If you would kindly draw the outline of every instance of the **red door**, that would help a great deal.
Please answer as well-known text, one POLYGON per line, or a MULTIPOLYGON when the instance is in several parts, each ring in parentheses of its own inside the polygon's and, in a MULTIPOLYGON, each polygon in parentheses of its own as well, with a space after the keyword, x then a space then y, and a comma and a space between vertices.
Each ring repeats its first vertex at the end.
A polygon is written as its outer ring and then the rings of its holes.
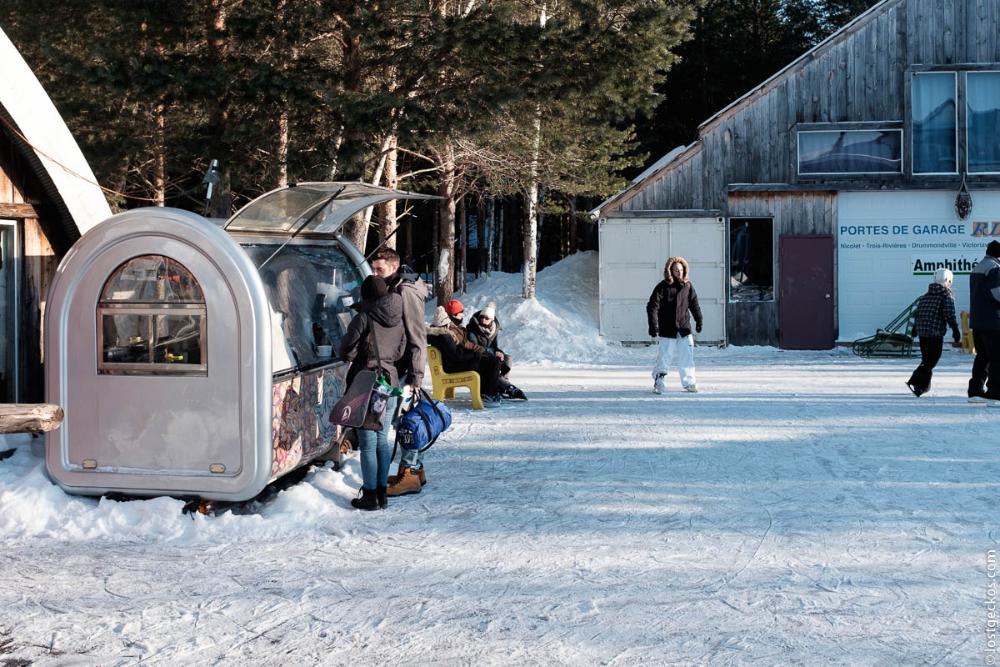
POLYGON ((781 236, 779 240, 779 346, 784 349, 832 349, 835 343, 833 262, 834 258, 834 242, 832 236, 781 236))

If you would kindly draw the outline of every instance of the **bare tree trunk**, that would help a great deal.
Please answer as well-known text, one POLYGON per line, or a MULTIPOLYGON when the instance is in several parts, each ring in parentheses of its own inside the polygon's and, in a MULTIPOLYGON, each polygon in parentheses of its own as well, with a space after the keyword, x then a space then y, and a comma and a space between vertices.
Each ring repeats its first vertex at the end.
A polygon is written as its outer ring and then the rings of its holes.
POLYGON ((468 231, 466 205, 465 197, 463 196, 457 201, 457 211, 460 239, 459 243, 460 255, 458 278, 458 283, 460 294, 466 294, 468 263, 468 231))
MULTIPOLYGON (((353 216, 349 222, 343 226, 344 233, 359 250, 363 254, 367 254, 367 236, 374 207, 370 206, 362 212, 353 216)), ((382 150, 373 176, 371 180, 372 184, 378 184, 381 180, 386 161, 387 152, 386 147, 389 141, 388 136, 383 142, 382 150)))
POLYGON ((484 269, 485 260, 487 256, 486 227, 486 207, 484 198, 480 196, 477 202, 476 222, 477 224, 477 249, 476 278, 480 276, 484 269))
MULTIPOLYGON (((524 222, 523 247, 524 251, 523 262, 523 285, 522 296, 527 299, 535 298, 536 288, 537 252, 539 213, 539 165, 541 142, 542 109, 539 104, 535 109, 533 146, 530 167, 530 181, 527 192, 526 211, 524 222)), ((541 28, 545 28, 547 20, 547 6, 544 1, 541 6, 539 23, 541 28)))
POLYGON ((153 197, 155 205, 161 207, 165 206, 166 172, 166 123, 165 104, 161 101, 155 108, 156 136, 153 175, 153 197))
POLYGON ((286 97, 283 101, 283 107, 279 115, 278 121, 277 154, 277 165, 278 169, 277 178, 277 187, 286 187, 288 184, 288 159, 289 137, 289 115, 286 97))
POLYGON ((449 141, 444 152, 438 194, 441 198, 439 211, 438 256, 435 287, 439 306, 443 305, 452 298, 454 281, 455 264, 454 260, 456 203, 455 196, 455 163, 453 147, 449 141))
MULTIPOLYGON (((378 206, 379 232, 380 244, 384 247, 396 249, 397 245, 396 231, 398 227, 397 210, 397 201, 393 199, 378 206)), ((388 137, 383 176, 383 181, 386 187, 394 189, 398 188, 398 137, 393 133, 388 137)))
POLYGON ((577 204, 575 196, 570 198, 570 211, 568 237, 568 254, 572 255, 577 252, 577 204))
POLYGON ((503 272, 503 256, 505 232, 505 211, 506 213, 505 199, 501 198, 498 206, 497 223, 495 234, 496 243, 495 266, 495 270, 503 272))

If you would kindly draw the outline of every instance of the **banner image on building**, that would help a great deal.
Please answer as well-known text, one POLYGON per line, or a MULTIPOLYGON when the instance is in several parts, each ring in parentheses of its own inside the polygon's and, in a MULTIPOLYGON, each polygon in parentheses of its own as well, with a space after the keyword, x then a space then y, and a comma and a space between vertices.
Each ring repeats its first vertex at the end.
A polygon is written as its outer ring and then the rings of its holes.
POLYGON ((972 191, 973 209, 967 220, 960 220, 955 212, 955 191, 912 191, 908 192, 849 192, 838 195, 837 250, 839 341, 848 341, 869 335, 884 326, 924 292, 937 269, 948 268, 955 274, 953 289, 958 311, 968 310, 969 298, 968 274, 984 255, 986 245, 993 239, 1000 239, 1000 192, 972 191))

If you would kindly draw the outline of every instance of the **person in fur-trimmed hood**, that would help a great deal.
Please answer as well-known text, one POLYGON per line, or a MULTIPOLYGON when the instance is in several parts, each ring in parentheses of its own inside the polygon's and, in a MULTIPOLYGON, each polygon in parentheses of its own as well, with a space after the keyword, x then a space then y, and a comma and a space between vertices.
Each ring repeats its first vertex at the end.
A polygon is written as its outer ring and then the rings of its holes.
POLYGON ((694 339, 692 334, 691 315, 694 319, 696 332, 701 333, 703 321, 696 291, 690 281, 688 263, 683 257, 675 256, 668 259, 664 268, 664 279, 656 285, 647 304, 647 314, 650 337, 659 342, 656 363, 652 372, 654 383, 653 391, 659 395, 666 391, 664 379, 675 354, 683 388, 690 392, 697 392, 694 361, 694 339))
POLYGON ((501 375, 502 380, 506 382, 502 392, 503 398, 528 400, 524 392, 509 382, 508 375, 512 368, 512 358, 499 348, 498 336, 501 329, 500 323, 496 317, 496 302, 489 302, 486 307, 474 314, 466 326, 468 336, 471 341, 480 345, 489 353, 497 357, 500 363, 501 375))

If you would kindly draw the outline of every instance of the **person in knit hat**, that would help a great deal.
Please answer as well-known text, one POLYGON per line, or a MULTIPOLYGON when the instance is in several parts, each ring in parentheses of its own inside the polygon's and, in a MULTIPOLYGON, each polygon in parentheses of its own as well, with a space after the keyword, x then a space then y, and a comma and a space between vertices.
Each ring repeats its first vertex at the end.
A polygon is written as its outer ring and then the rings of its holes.
POLYGON ((951 291, 953 275, 950 270, 942 268, 935 273, 934 280, 929 286, 927 291, 918 301, 915 323, 921 354, 921 363, 914 371, 906 384, 912 392, 918 397, 927 392, 930 388, 933 370, 941 357, 945 332, 950 326, 955 344, 961 343, 961 335, 955 313, 955 301, 951 291))
MULTIPOLYGON (((361 370, 378 370, 394 388, 400 386, 396 362, 403 357, 406 349, 402 296, 390 291, 382 278, 372 275, 365 278, 361 286, 361 301, 353 306, 357 313, 350 323, 341 341, 340 358, 351 363, 345 380, 348 387, 361 370)), ((357 429, 363 482, 359 497, 350 501, 355 508, 366 510, 386 509, 387 503, 388 474, 392 455, 388 437, 396 401, 393 396, 382 417, 382 428, 378 431, 357 429)))
POLYGON ((469 339, 485 348, 489 353, 494 355, 500 363, 501 373, 501 379, 504 384, 502 391, 502 398, 528 400, 523 391, 510 383, 508 375, 512 367, 511 357, 499 348, 498 336, 501 329, 500 324, 496 317, 496 302, 489 302, 486 307, 474 314, 466 326, 469 339))
POLYGON ((995 240, 988 243, 985 256, 970 273, 970 325, 977 354, 975 358, 968 388, 968 401, 979 403, 986 402, 995 407, 1000 407, 1000 242, 995 240))

